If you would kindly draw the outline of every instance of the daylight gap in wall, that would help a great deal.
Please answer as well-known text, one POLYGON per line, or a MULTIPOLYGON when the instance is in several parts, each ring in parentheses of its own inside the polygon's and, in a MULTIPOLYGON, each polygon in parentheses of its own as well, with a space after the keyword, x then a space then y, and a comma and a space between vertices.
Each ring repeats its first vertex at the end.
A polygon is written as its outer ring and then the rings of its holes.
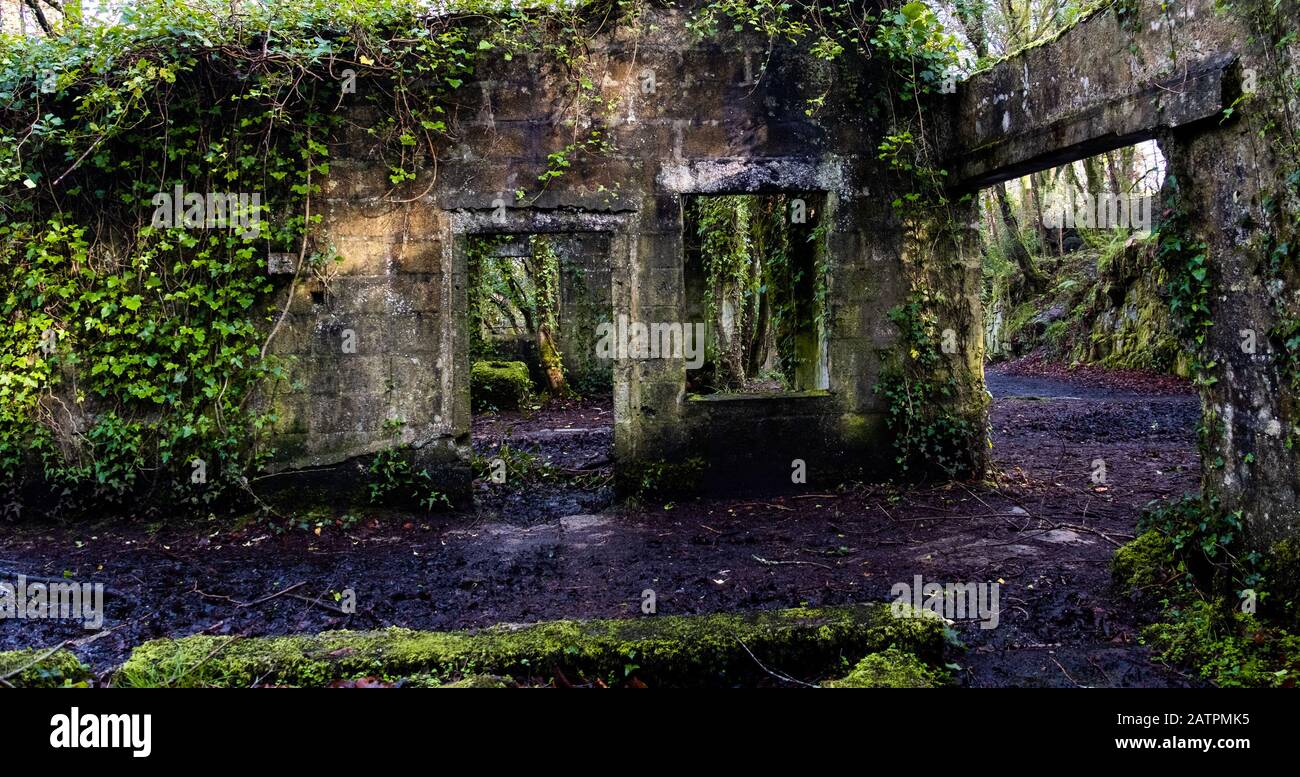
POLYGON ((1147 141, 993 185, 980 192, 980 235, 983 251, 983 294, 986 361, 993 363, 1030 360, 1121 369, 1142 369, 1185 376, 1187 366, 1170 320, 1165 279, 1159 265, 1156 229, 1161 210, 1160 190, 1165 178, 1165 161, 1155 141, 1147 141))

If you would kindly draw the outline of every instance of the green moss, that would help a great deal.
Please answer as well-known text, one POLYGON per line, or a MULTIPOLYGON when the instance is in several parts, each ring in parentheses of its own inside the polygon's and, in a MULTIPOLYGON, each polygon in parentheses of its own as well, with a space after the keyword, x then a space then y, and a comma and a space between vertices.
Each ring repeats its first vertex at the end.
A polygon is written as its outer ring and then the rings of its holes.
POLYGON ((494 675, 479 674, 468 676, 462 679, 443 684, 438 687, 447 688, 506 688, 510 686, 510 679, 494 675))
POLYGON ((888 428, 883 414, 844 413, 839 418, 839 427, 841 437, 847 444, 864 447, 887 443, 889 436, 888 428))
POLYGON ((1116 586, 1126 591, 1154 587, 1168 579, 1174 564, 1172 549, 1166 536, 1155 530, 1149 530, 1116 550, 1112 563, 1112 579, 1116 586))
POLYGON ((1017 340, 1029 324, 1041 311, 1040 305, 1045 304, 1031 299, 1016 306, 1007 317, 1002 336, 1003 342, 1011 343, 1017 340))
POLYGON ((70 651, 60 650, 41 658, 48 650, 29 649, 0 652, 0 678, 13 687, 52 687, 85 686, 91 678, 90 670, 70 651))
POLYGON ((1148 627, 1143 636, 1153 647, 1159 659, 1171 664, 1188 666, 1203 679, 1221 687, 1290 687, 1300 679, 1300 638, 1282 629, 1270 627, 1254 616, 1230 607, 1224 601, 1197 599, 1167 612, 1168 621, 1148 627))
POLYGON ((874 653, 863 658, 845 678, 823 682, 822 687, 835 688, 931 688, 945 684, 947 678, 942 671, 931 668, 913 654, 894 648, 890 648, 882 652, 874 653))
POLYGON ((531 393, 531 382, 527 366, 521 361, 480 361, 473 364, 471 372, 471 393, 472 405, 475 412, 487 409, 517 409, 526 404, 531 393))
POLYGON ((333 680, 369 676, 396 678, 423 675, 449 680, 485 673, 510 677, 549 678, 559 669, 573 682, 581 678, 617 683, 633 675, 647 684, 661 686, 733 685, 765 680, 769 677, 754 659, 788 673, 816 677, 841 664, 843 657, 897 648, 937 662, 946 644, 942 624, 929 619, 894 619, 886 605, 857 605, 840 607, 694 616, 662 616, 630 619, 546 622, 528 626, 499 626, 474 632, 420 632, 397 628, 371 632, 327 632, 320 635, 245 639, 204 635, 154 641, 137 647, 114 679, 117 686, 204 686, 241 687, 259 684, 322 686, 333 680))

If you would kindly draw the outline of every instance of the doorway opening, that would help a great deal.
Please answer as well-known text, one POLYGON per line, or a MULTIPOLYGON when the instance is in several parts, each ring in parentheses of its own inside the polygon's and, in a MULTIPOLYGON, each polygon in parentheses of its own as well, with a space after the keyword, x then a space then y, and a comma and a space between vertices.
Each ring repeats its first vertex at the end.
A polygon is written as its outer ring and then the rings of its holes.
POLYGON ((612 502, 612 453, 613 441, 612 360, 602 357, 596 346, 598 329, 613 318, 609 232, 575 232, 571 233, 477 234, 463 237, 467 276, 466 332, 470 366, 470 400, 476 476, 476 501, 479 508, 515 522, 529 523, 598 510, 612 502))

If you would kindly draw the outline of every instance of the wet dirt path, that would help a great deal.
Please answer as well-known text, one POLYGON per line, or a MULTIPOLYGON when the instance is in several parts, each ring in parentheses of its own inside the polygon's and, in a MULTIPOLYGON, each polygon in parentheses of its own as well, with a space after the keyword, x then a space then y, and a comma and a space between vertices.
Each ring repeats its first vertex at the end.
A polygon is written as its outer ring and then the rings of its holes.
POLYGON ((1114 396, 1082 386, 1051 386, 991 371, 994 482, 913 487, 860 486, 841 493, 651 504, 634 509, 612 506, 599 474, 608 466, 610 413, 598 403, 557 408, 539 415, 475 421, 476 450, 487 457, 503 442, 528 450, 582 481, 576 494, 555 483, 496 493, 481 485, 479 514, 416 516, 366 511, 353 526, 326 526, 319 535, 256 522, 232 530, 228 520, 151 529, 130 523, 64 527, 6 526, 0 536, 0 572, 102 582, 111 589, 103 633, 65 622, 0 620, 0 650, 81 640, 72 647, 102 673, 124 659, 132 645, 154 637, 197 633, 264 635, 388 626, 445 629, 560 618, 639 616, 642 590, 655 590, 659 613, 689 613, 889 600, 895 582, 1001 582, 998 628, 963 621, 955 627, 969 649, 958 660, 963 685, 1160 686, 1185 683, 1178 674, 1151 663, 1137 640, 1142 616, 1109 586, 1109 560, 1116 545, 1132 537, 1143 504, 1195 490, 1199 465, 1195 447, 1196 397, 1129 390, 1114 396), (356 592, 358 612, 338 613, 334 594, 349 588, 356 592), (1106 463, 1107 482, 1100 486, 1091 479, 1098 458, 1106 463))

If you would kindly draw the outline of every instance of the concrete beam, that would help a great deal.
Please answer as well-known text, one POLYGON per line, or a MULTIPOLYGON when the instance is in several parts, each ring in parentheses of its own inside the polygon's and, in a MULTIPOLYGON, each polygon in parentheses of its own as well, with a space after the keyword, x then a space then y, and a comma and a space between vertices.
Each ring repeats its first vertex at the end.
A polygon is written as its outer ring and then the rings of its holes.
POLYGON ((1237 59, 1234 42, 1220 41, 1214 46, 1204 47, 1204 37, 1191 40, 1213 22, 1213 13, 1203 0, 1197 0, 1175 11, 1162 10, 1152 0, 1144 1, 1137 16, 1126 23, 1110 9, 1096 13, 1049 44, 1033 47, 959 84, 956 101, 956 131, 949 165, 959 190, 972 190, 1152 138, 1165 130, 1215 118, 1235 100, 1236 78, 1232 68, 1237 59))

